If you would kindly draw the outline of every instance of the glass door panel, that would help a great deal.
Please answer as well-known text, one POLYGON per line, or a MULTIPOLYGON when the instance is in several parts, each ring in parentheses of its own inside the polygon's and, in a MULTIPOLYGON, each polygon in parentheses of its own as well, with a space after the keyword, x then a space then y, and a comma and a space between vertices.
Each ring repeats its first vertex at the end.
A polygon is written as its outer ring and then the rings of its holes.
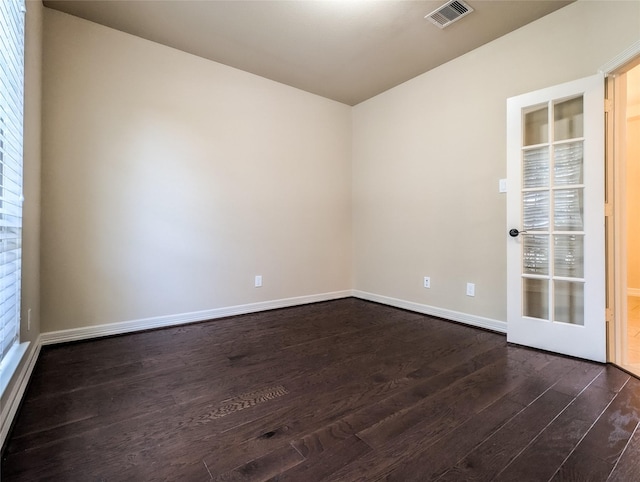
POLYGON ((555 300, 554 307, 554 318, 556 322, 568 323, 578 325, 584 325, 584 283, 555 280, 554 285, 555 300))
POLYGON ((583 218, 583 197, 582 188, 554 190, 554 229, 561 231, 582 231, 584 227, 583 218))
POLYGON ((554 111, 554 140, 557 141, 569 139, 573 139, 583 137, 584 128, 583 127, 583 97, 581 96, 575 98, 556 103, 553 107, 554 111))
POLYGON ((583 184, 583 142, 572 142, 554 146, 554 185, 561 186, 583 184))
POLYGON ((523 237, 523 274, 549 275, 549 256, 548 235, 529 235, 523 237))
POLYGON ((525 231, 544 230, 549 229, 549 212, 550 206, 549 191, 532 191, 523 193, 523 228, 525 231))
POLYGON ((584 235, 554 235, 554 275, 558 277, 584 278, 584 235))
POLYGON ((522 169, 522 238, 522 315, 547 321, 580 325, 584 323, 584 235, 583 136, 583 97, 579 96, 523 110, 522 169))
POLYGON ((549 150, 547 146, 542 148, 535 148, 524 152, 523 159, 523 188, 549 187, 549 150))
POLYGON ((524 114, 524 136, 523 145, 528 146, 547 143, 549 139, 549 135, 548 128, 549 124, 548 105, 544 105, 543 107, 535 108, 524 114))
POLYGON ((523 316, 547 320, 549 319, 549 281, 545 279, 539 279, 523 278, 523 316))

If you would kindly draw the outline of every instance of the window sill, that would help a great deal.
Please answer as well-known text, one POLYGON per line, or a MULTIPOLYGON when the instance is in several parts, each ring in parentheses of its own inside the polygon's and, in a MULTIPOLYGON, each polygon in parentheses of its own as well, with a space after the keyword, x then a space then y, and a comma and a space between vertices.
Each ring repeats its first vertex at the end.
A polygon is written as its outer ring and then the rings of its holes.
POLYGON ((30 342, 17 343, 12 347, 5 357, 0 363, 0 398, 5 395, 5 391, 14 375, 30 344, 30 342))

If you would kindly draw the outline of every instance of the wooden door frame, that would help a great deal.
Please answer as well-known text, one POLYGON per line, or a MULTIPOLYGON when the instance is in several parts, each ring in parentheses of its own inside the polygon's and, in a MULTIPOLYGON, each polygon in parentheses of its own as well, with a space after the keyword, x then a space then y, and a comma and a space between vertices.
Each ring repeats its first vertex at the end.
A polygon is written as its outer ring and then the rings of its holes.
POLYGON ((621 89, 624 74, 632 68, 640 64, 640 41, 639 40, 598 70, 605 75, 605 180, 605 218, 607 291, 606 295, 607 347, 607 361, 623 367, 626 363, 627 345, 627 312, 626 201, 626 185, 625 181, 626 163, 626 141, 619 126, 626 122, 626 89, 621 89))

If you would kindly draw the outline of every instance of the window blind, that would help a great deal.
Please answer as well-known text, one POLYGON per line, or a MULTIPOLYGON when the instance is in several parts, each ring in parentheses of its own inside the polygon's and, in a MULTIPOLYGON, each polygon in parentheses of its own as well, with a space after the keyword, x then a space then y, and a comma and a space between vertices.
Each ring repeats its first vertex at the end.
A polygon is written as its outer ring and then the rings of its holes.
POLYGON ((24 0, 1 0, 0 5, 0 191, 0 293, 1 361, 19 339, 20 317, 21 263, 22 207, 23 123, 24 88, 24 17, 25 7, 24 0))

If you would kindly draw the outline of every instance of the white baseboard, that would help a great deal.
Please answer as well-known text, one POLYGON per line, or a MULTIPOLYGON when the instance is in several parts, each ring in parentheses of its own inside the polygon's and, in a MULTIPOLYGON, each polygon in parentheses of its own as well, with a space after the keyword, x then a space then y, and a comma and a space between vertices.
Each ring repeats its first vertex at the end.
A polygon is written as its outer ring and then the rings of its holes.
POLYGON ((156 317, 91 326, 41 333, 42 344, 46 345, 67 342, 120 334, 151 329, 167 327, 231 316, 294 306, 343 298, 352 296, 352 290, 333 292, 254 303, 173 315, 169 315, 156 317))
POLYGON ((45 345, 68 342, 158 328, 168 327, 237 315, 257 312, 349 297, 354 297, 413 311, 499 332, 506 333, 506 322, 477 316, 366 292, 357 290, 345 290, 341 291, 233 306, 193 312, 134 320, 63 330, 42 333, 40 337, 41 344, 45 345))
POLYGON ((627 296, 640 297, 640 288, 627 288, 627 296))
POLYGON ((412 311, 442 318, 473 326, 503 333, 507 332, 507 322, 477 316, 417 303, 375 294, 357 290, 353 290, 353 296, 358 298, 412 311))
POLYGON ((21 365, 21 369, 15 373, 14 377, 16 381, 11 390, 6 397, 0 411, 0 447, 4 446, 5 441, 10 429, 14 418, 17 412, 39 355, 42 343, 40 337, 35 342, 31 344, 26 354, 27 358, 25 362, 21 365))

